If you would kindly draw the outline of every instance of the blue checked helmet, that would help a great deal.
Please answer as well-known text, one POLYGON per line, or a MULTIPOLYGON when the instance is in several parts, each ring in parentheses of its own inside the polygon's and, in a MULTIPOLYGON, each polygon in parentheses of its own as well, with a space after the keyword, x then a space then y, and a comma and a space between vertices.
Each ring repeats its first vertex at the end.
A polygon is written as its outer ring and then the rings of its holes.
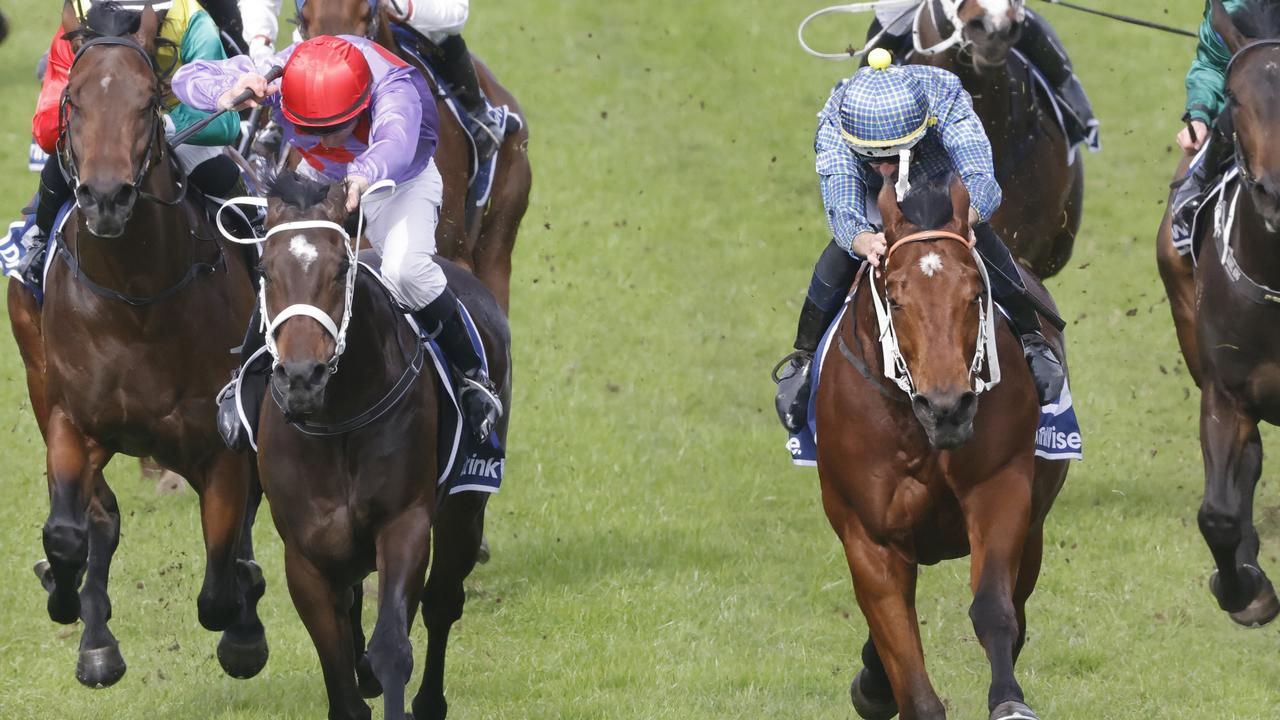
POLYGON ((877 50, 869 56, 870 65, 855 73, 847 88, 840 109, 840 120, 843 139, 853 152, 865 158, 892 158, 911 148, 922 139, 933 120, 930 116, 927 96, 920 82, 900 67, 892 65, 892 58, 887 51, 877 50))

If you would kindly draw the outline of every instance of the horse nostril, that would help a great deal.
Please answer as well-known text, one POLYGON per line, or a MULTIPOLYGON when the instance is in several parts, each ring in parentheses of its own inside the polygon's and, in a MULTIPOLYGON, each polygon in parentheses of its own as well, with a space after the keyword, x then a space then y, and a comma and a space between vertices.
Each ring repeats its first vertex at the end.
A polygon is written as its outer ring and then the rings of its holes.
POLYGON ((968 414, 976 403, 977 397, 973 391, 967 391, 961 396, 956 409, 956 413, 962 417, 968 414))
POLYGON ((130 208, 136 200, 138 195, 137 189, 131 184, 125 184, 113 193, 112 201, 117 207, 124 208, 130 208))
POLYGON ((79 185, 74 192, 78 208, 93 208, 97 204, 93 193, 84 185, 79 185))
POLYGON ((916 395, 912 401, 914 408, 917 413, 922 413, 931 414, 933 410, 932 404, 928 398, 923 395, 916 395))
POLYGON ((310 377, 312 383, 315 384, 321 382, 324 378, 327 372, 328 368, 327 364, 320 362, 315 362, 311 368, 310 377))

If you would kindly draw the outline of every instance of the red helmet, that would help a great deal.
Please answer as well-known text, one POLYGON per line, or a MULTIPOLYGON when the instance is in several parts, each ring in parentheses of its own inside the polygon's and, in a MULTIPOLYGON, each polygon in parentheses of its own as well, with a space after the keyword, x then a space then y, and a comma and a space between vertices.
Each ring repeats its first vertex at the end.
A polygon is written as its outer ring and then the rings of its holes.
POLYGON ((368 107, 371 97, 372 75, 368 64, 359 48, 347 40, 334 36, 318 36, 301 43, 293 53, 284 68, 281 84, 281 111, 290 122, 306 127, 322 127, 343 124, 368 107))

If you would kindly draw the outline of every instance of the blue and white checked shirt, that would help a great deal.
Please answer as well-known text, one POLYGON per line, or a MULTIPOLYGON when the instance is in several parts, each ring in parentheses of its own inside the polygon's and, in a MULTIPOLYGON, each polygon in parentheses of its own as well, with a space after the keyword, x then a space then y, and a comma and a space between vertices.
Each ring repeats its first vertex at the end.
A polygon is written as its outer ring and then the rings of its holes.
MULTIPOLYGON (((980 120, 974 112, 971 99, 955 75, 945 70, 928 66, 911 65, 900 68, 915 77, 924 88, 930 105, 929 113, 938 120, 913 149, 909 171, 912 184, 942 178, 953 172, 960 176, 970 195, 970 201, 981 222, 987 221, 1000 205, 1002 194, 994 175, 991 146, 980 120)), ((880 231, 866 216, 866 202, 870 188, 879 189, 883 180, 869 165, 855 156, 842 138, 839 110, 851 81, 846 79, 836 86, 818 116, 819 123, 815 140, 816 166, 830 229, 837 244, 851 252, 853 239, 860 233, 880 231)))

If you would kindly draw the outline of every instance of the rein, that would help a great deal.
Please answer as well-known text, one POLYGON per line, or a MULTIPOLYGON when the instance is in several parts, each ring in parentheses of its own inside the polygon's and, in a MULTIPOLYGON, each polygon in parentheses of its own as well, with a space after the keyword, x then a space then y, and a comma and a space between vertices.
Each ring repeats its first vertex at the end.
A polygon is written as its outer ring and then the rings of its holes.
POLYGON ((1222 215, 1222 205, 1219 206, 1219 230, 1213 233, 1215 246, 1219 253, 1220 264, 1229 279, 1234 281, 1229 287, 1256 304, 1273 307, 1280 306, 1280 291, 1258 282, 1245 273, 1238 263, 1232 243, 1232 236, 1241 192, 1243 185, 1237 185, 1229 205, 1225 209, 1225 216, 1222 215))
MULTIPOLYGON (((990 281, 984 264, 970 239, 951 232, 935 230, 919 232, 903 237, 889 247, 883 262, 884 274, 886 278, 888 266, 897 247, 919 242, 953 241, 962 244, 971 253, 980 272, 985 290, 985 302, 979 305, 979 328, 974 355, 969 368, 974 393, 979 395, 999 384, 1001 377, 996 344, 995 317, 990 281), (984 380, 980 375, 984 363, 988 369, 988 378, 984 380)), ((886 290, 883 299, 876 282, 876 269, 872 266, 868 271, 883 357, 884 376, 912 399, 917 395, 915 385, 905 358, 902 354, 886 290)))

